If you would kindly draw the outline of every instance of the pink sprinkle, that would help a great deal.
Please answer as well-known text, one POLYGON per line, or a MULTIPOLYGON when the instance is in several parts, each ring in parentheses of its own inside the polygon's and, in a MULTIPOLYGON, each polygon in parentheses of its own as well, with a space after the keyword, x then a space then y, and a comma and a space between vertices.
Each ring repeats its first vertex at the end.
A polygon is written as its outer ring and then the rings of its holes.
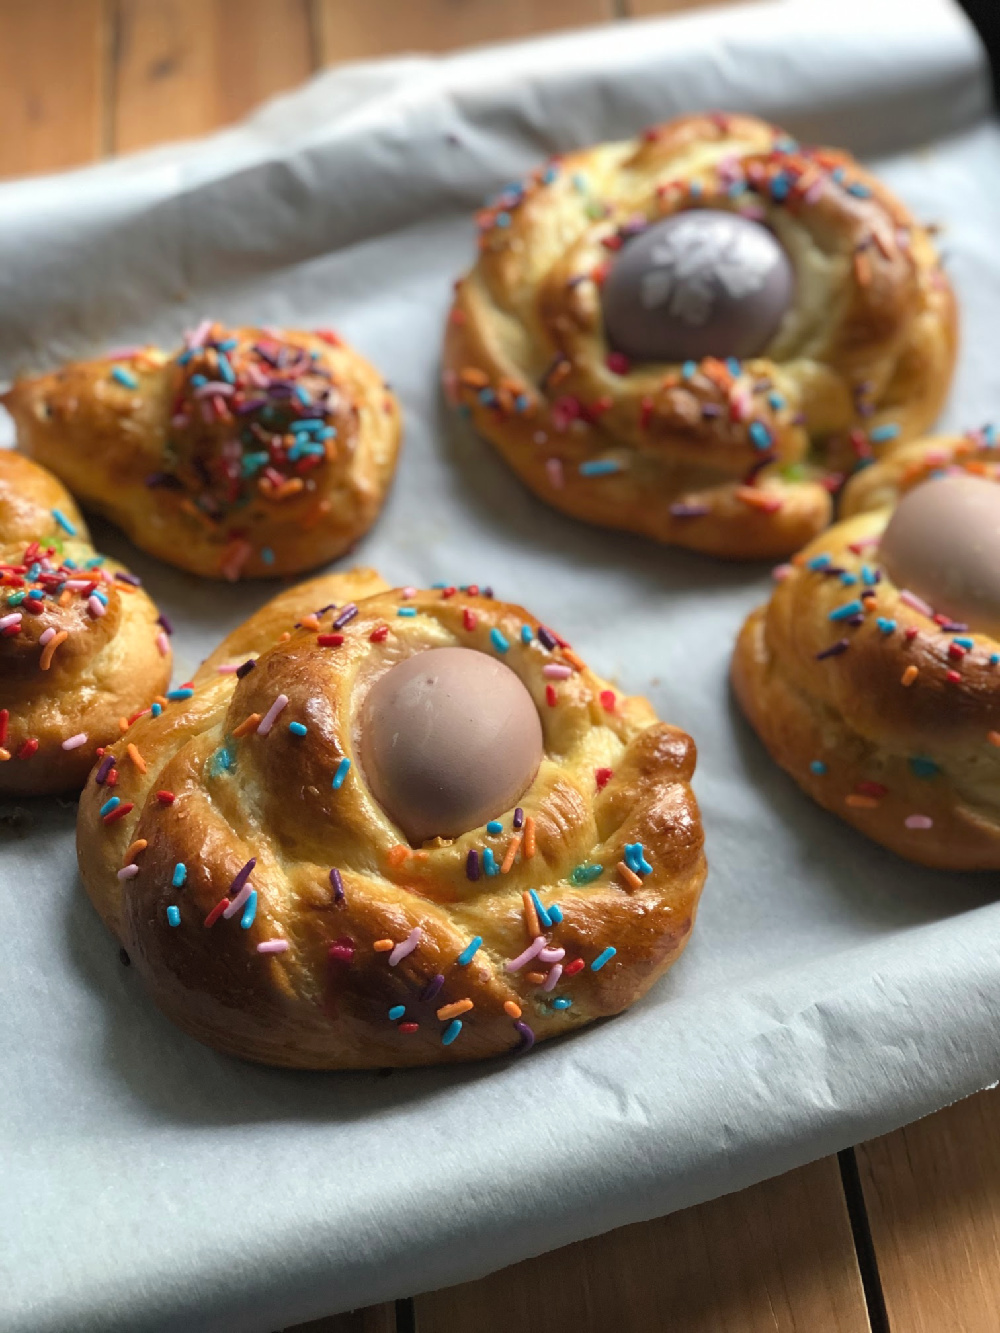
POLYGON ((56 631, 54 627, 50 627, 43 631, 39 638, 40 645, 44 646, 48 644, 55 635, 56 631))
POLYGON ((61 748, 64 750, 74 750, 80 747, 86 743, 88 738, 87 733, 79 733, 63 741, 61 748))
POLYGON ((167 656, 169 652, 169 644, 165 632, 160 631, 156 638, 156 644, 161 656, 167 656))
POLYGON ((250 882, 248 878, 239 892, 232 900, 229 905, 223 912, 223 919, 229 919, 236 914, 242 909, 253 890, 250 882))
POLYGON ((67 589, 72 590, 79 590, 85 588, 90 587, 94 580, 89 579, 74 579, 66 580, 63 586, 67 589))
POLYGON ((772 571, 772 576, 773 580, 780 583, 784 581, 794 573, 794 567, 786 563, 774 567, 772 571))
POLYGON ((933 618, 934 614, 933 609, 925 602, 915 594, 906 589, 904 589, 899 592, 900 601, 928 617, 933 618))
POLYGON ((518 971, 528 962, 538 955, 547 944, 544 936, 539 935, 523 953, 510 961, 505 965, 506 971, 513 973, 518 971))
POLYGON ((826 186, 825 178, 821 176, 807 189, 803 196, 803 201, 808 204, 814 203, 824 191, 826 186))
POLYGON ((538 958, 540 962, 548 964, 559 963, 565 956, 565 948, 545 948, 539 951, 538 958))
POLYGON ((122 360, 129 360, 142 353, 145 349, 142 344, 118 346, 109 350, 105 353, 106 359, 115 361, 122 360))
POLYGON ((568 665, 553 663, 548 663, 543 668, 543 676, 554 679, 568 679, 572 674, 572 670, 568 665))
POLYGON ((267 736, 277 718, 289 702, 287 694, 279 694, 270 707, 258 726, 256 735, 267 736))
POLYGON ((564 486, 564 471, 562 462, 557 458, 552 457, 547 460, 545 465, 547 477, 550 485, 554 489, 562 489, 564 486))
POLYGON ((231 396, 236 392, 235 386, 222 381, 211 381, 199 386, 193 391, 196 398, 231 396))
POLYGON ((106 609, 100 599, 92 595, 88 600, 88 608, 91 614, 95 618, 99 618, 105 615, 106 609))
POLYGON ((287 940, 279 940, 266 941, 257 945, 256 951, 260 954, 275 954, 282 953, 288 950, 290 946, 287 940))
POLYGON ((910 829, 925 830, 933 827, 933 821, 930 817, 923 815, 915 814, 907 817, 904 822, 906 827, 910 829))
POLYGON ((558 982, 563 970, 562 964, 557 962, 550 970, 542 986, 542 990, 546 992, 551 992, 558 982))
POLYGON ((220 674, 236 674, 238 668, 238 664, 222 664, 217 667, 217 672, 220 674))
POLYGON ((410 931, 406 940, 397 944, 389 955, 388 964, 393 967, 410 954, 418 947, 422 937, 422 928, 416 927, 410 931))
POLYGON ((0 618, 0 631, 21 621, 22 619, 22 614, 19 610, 0 618))
POLYGON ((122 881, 133 878, 139 874, 139 865, 131 864, 120 869, 117 873, 117 878, 122 881))
POLYGON ((412 586, 407 586, 402 589, 401 598, 408 599, 416 595, 417 589, 412 586))
POLYGON ((208 319, 204 319, 195 329, 185 334, 185 341, 188 348, 192 349, 201 347, 205 341, 212 328, 212 322, 208 319))

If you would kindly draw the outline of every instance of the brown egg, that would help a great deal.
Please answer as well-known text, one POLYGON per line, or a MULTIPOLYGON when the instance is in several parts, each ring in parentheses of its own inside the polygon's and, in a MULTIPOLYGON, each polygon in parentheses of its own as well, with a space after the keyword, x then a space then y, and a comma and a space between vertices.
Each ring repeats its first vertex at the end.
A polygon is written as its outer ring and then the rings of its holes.
POLYGON ((883 535, 878 550, 880 563, 898 588, 910 590, 937 611, 967 624, 971 630, 1000 638, 1000 484, 967 474, 930 480, 907 493, 897 507, 883 535))
POLYGON ((373 795, 414 844, 435 836, 454 837, 475 828, 509 808, 524 793, 536 774, 543 752, 542 728, 536 706, 520 678, 504 663, 484 653, 464 648, 439 648, 418 653, 395 666, 375 682, 363 704, 360 734, 361 765, 373 795))

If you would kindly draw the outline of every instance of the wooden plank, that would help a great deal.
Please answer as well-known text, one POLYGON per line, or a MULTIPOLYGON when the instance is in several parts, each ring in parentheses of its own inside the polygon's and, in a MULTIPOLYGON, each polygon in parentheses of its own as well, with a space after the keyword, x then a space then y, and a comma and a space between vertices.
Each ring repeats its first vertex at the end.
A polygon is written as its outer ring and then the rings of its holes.
POLYGON ((259 102, 304 80, 314 69, 310 0, 118 0, 116 11, 116 52, 113 148, 119 153, 165 140, 198 135, 240 118, 259 102))
POLYGON ((388 1303, 313 1321, 284 1329, 280 1333, 396 1333, 395 1305, 388 1303))
POLYGON ((1000 1116, 1000 1093, 987 1091, 901 1130, 864 1144, 856 1150, 862 1184, 890 1327, 902 1333, 995 1333, 1000 1326, 1000 1136, 996 1127, 1000 1116))
POLYGON ((613 1330, 617 1333, 645 1333, 668 1328, 673 1333, 867 1333, 869 1324, 836 1157, 831 1157, 752 1188, 666 1218, 621 1229, 517 1265, 476 1282, 420 1296, 415 1301, 417 1333, 579 1333, 583 1330, 613 1330))
POLYGON ((324 64, 416 51, 442 52, 465 46, 506 40, 605 21, 615 17, 615 0, 376 0, 317 0, 318 29, 321 58, 324 64))
POLYGON ((0 177, 55 170, 86 163, 102 154, 108 43, 108 32, 101 0, 1 0, 0 15, 0 177))

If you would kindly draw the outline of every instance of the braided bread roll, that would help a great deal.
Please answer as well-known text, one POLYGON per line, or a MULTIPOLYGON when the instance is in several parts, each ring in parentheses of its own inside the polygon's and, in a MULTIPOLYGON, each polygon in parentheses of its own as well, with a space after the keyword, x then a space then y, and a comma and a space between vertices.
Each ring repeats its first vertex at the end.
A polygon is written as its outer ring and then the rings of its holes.
POLYGON ((171 668, 171 652, 154 604, 122 565, 95 552, 86 526, 71 496, 55 477, 33 462, 7 450, 0 450, 0 794, 38 795, 79 790, 100 747, 121 736, 119 720, 149 706, 150 699, 167 687, 171 668))
POLYGON ((96 360, 72 363, 51 374, 17 380, 2 400, 16 421, 20 449, 52 469, 85 504, 117 523, 140 548, 192 574, 230 579, 299 573, 343 555, 368 529, 378 515, 394 473, 401 431, 398 403, 373 367, 329 330, 310 332, 226 327, 207 321, 185 337, 184 348, 171 356, 154 347, 126 349, 96 360))
POLYGON ((445 390, 535 493, 572 516, 719 556, 742 559, 788 555, 830 522, 830 491, 857 459, 925 430, 937 415, 949 385, 956 352, 956 306, 930 238, 893 194, 844 151, 800 146, 780 129, 746 115, 691 115, 650 130, 636 140, 600 145, 554 160, 499 196, 480 214, 480 259, 457 287, 445 343, 445 390), (753 346, 753 327, 759 346, 749 352, 639 357, 619 344, 681 344, 753 346), (725 234, 656 240, 686 215, 725 234), (768 333, 781 309, 781 282, 792 288, 779 323, 768 333))
POLYGON ((732 683, 744 711, 773 757, 815 800, 882 844, 911 860, 937 867, 966 870, 1000 868, 1000 488, 1000 466, 993 431, 906 444, 853 479, 844 496, 848 516, 808 546, 784 568, 770 602, 751 613, 738 638, 732 664, 732 683))
MULTIPOLYGON (((275 598, 225 641, 198 671, 188 699, 134 725, 111 753, 120 776, 113 805, 99 768, 81 798, 77 844, 83 880, 98 910, 128 951, 164 1012, 195 1037, 227 1052, 271 1064, 329 1069, 432 1064, 516 1051, 629 1006, 677 959, 690 933, 705 872, 700 818, 689 784, 695 761, 694 742, 677 728, 658 722, 647 701, 614 692, 527 611, 465 590, 391 591, 371 570, 310 581, 275 598), (366 756, 367 703, 391 673, 438 657, 435 648, 471 658, 523 691, 540 739, 540 763, 515 804, 451 835, 410 842, 372 792, 376 777, 366 756), (125 757, 126 742, 143 758, 142 769, 125 757)), ((499 770, 510 756, 503 728, 488 749, 499 770)))

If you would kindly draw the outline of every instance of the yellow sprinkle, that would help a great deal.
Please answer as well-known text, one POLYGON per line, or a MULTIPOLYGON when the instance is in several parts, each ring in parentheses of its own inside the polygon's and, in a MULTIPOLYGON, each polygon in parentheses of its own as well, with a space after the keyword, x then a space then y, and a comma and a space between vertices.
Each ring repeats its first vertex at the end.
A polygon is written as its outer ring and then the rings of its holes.
POLYGON ((261 713, 254 712, 249 715, 234 729, 233 734, 234 738, 239 738, 251 732, 255 732, 262 718, 261 713))
POLYGON ((617 868, 622 877, 630 888, 634 890, 641 889, 643 883, 640 877, 631 870, 624 861, 618 863, 617 868))
POLYGON ((474 1006, 473 1000, 466 998, 442 1007, 436 1011, 437 1018, 441 1021, 447 1021, 471 1010, 474 1006))
POLYGON ((503 1007, 508 1016, 516 1020, 521 1018, 522 1014, 522 1009, 514 1001, 506 1001, 503 1007))
POLYGON ((40 669, 44 671, 49 669, 55 652, 62 643, 66 641, 69 636, 67 630, 62 630, 55 634, 44 647, 42 651, 39 663, 40 669))
POLYGON ((531 816, 526 816, 524 824, 524 832, 523 855, 525 860, 530 859, 534 856, 536 848, 535 825, 535 819, 531 816))
POLYGON ((395 947, 395 942, 390 939, 381 939, 374 942, 373 947, 376 952, 391 952, 395 947))
POLYGON ((128 756, 140 773, 144 774, 148 771, 146 762, 138 750, 134 743, 129 743, 127 747, 127 752, 128 756))
POLYGON ((506 874, 511 869, 519 847, 522 841, 522 833, 515 833, 511 838, 501 866, 501 873, 506 874))
POLYGON ((901 684, 904 686, 910 686, 915 680, 919 673, 919 669, 913 664, 907 666, 901 678, 901 684))
POLYGON ((146 839, 136 839, 129 847, 126 852, 124 860, 124 865, 130 863, 138 853, 146 849, 148 842, 146 839))

